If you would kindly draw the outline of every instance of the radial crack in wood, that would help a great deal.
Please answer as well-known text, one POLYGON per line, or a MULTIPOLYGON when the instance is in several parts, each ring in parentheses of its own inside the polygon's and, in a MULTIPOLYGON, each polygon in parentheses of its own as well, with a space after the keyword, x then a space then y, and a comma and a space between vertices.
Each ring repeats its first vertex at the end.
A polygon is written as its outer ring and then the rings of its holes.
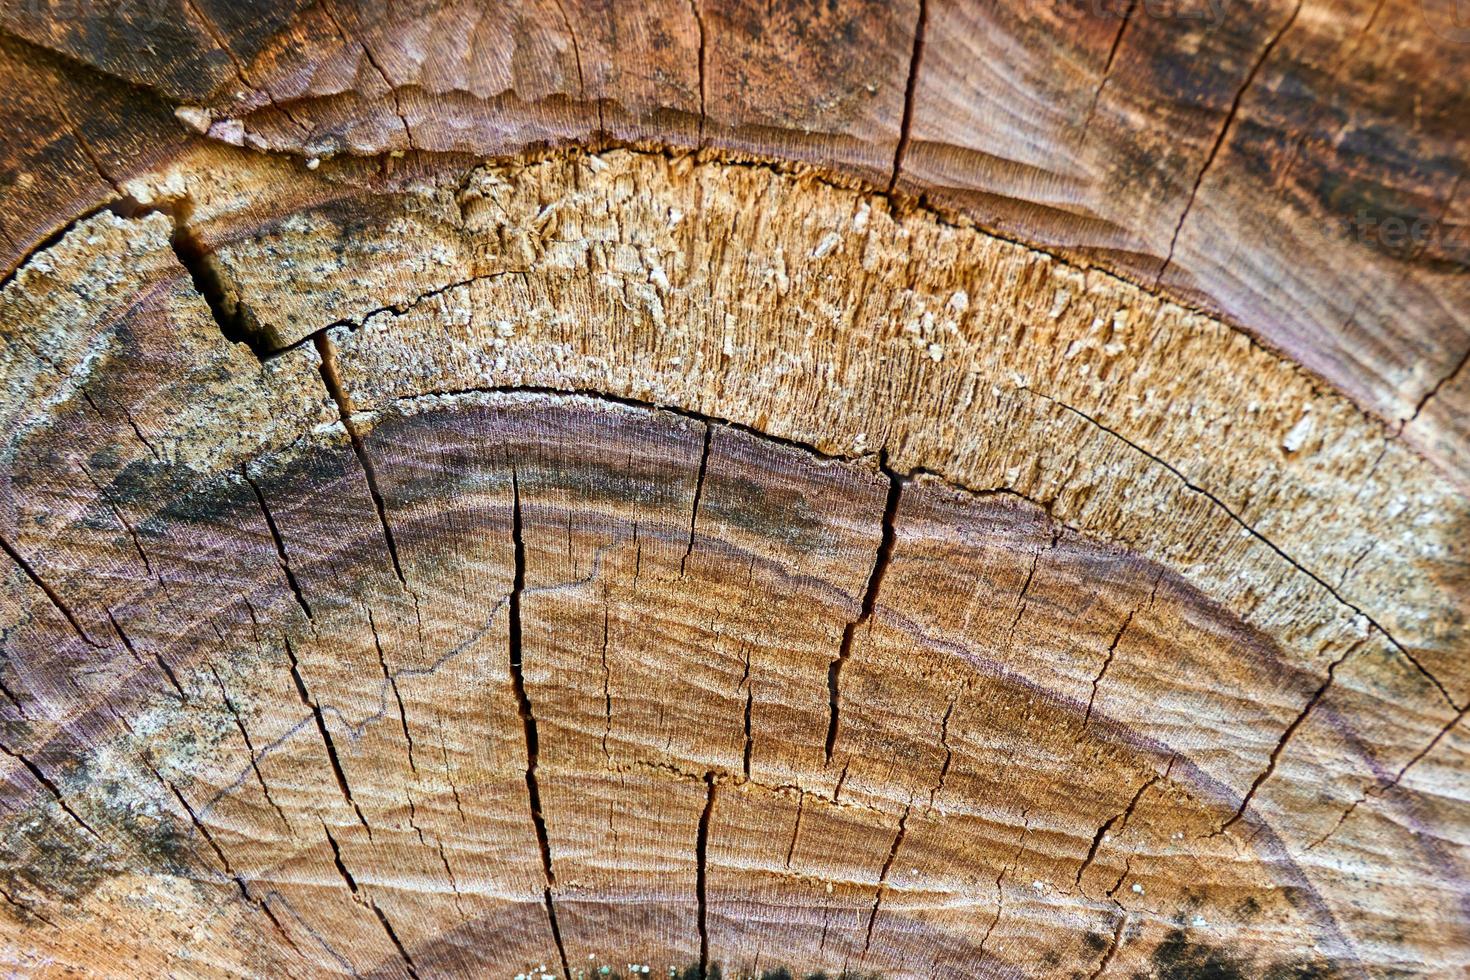
MULTIPOLYGON (((96 212, 32 255, 0 293, 1 706, 0 921, 6 966, 23 973, 231 975, 845 977, 1445 975, 1469 964, 1465 906, 1466 537, 1470 507, 1453 474, 1411 451, 1390 427, 1234 328, 1126 281, 817 174, 656 149, 552 152, 489 163, 411 153, 394 166, 326 159, 315 166, 202 143, 168 166, 128 178, 133 206, 96 212), (249 310, 248 339, 222 313, 249 310)), ((362 84, 393 100, 402 140, 433 137, 397 53, 342 4, 318 6, 362 84)), ((910 77, 878 184, 924 160, 922 95, 949 10, 920 4, 906 27, 910 77)), ((699 127, 729 139, 727 5, 700 3, 699 127)), ((579 95, 622 126, 574 3, 552 15, 575 40, 579 95)), ((252 114, 298 109, 287 90, 243 56, 228 69, 255 90, 252 114)), ((1108 35, 1110 72, 1127 70, 1132 25, 1108 35)))

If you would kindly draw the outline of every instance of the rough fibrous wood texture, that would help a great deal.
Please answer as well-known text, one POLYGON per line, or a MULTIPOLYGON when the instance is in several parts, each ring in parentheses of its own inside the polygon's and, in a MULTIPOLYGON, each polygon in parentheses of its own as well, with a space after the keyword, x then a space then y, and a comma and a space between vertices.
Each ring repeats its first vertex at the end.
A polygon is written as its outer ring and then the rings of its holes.
POLYGON ((0 64, 24 110, 11 128, 4 163, 12 201, 1 231, 12 263, 56 223, 109 200, 120 181, 177 154, 190 136, 315 159, 341 154, 462 153, 488 157, 546 145, 637 143, 794 161, 920 199, 984 228, 1172 294, 1245 330, 1328 381, 1444 466, 1463 471, 1470 448, 1470 275, 1470 183, 1461 179, 1470 149, 1470 79, 1462 69, 1470 31, 1455 0, 1341 0, 973 2, 969 0, 769 4, 729 0, 660 0, 635 6, 599 2, 449 3, 146 1, 90 12, 82 5, 15 4, 0 12, 0 64))
POLYGON ((1470 968, 1466 705, 1470 705, 1467 297, 1460 176, 1469 126, 1453 9, 1431 3, 1188 8, 911 4, 258 4, 194 3, 72 16, 6 8, 0 68, 15 90, 3 240, 13 270, 0 292, 0 777, 0 962, 26 976, 728 976, 1445 976, 1470 968), (1431 228, 1399 249, 1382 238, 1388 217, 1431 228), (1342 229, 1361 210, 1379 231, 1342 229))

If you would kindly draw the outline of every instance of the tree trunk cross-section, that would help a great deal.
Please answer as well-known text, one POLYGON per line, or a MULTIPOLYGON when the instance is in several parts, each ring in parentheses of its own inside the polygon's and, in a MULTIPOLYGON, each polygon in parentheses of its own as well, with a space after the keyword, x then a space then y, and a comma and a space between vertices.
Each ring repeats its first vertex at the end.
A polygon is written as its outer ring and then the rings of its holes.
POLYGON ((22 976, 635 978, 1310 977, 1455 976, 1470 968, 1470 503, 1464 420, 1465 261, 1443 237, 1396 257, 1342 242, 1283 267, 1311 220, 1351 198, 1456 220, 1468 85, 1457 68, 1412 131, 1398 124, 1419 83, 1373 81, 1374 65, 1424 63, 1456 42, 1416 21, 1389 31, 1395 4, 1353 5, 1348 27, 1307 3, 1208 25, 1128 7, 1117 16, 1006 4, 606 4, 226 4, 196 0, 161 16, 4 12, 0 70, 21 86, 3 237, 12 265, 0 302, 0 964, 22 976), (1326 267, 1343 258, 1402 305, 1332 293, 1326 267), (1381 120, 1377 166, 1352 167, 1350 141, 1317 137, 1381 120), (1305 107, 1268 98, 1341 79, 1344 94, 1305 107), (1199 106, 1165 95, 1194 57, 1199 106), (1271 220, 1261 181, 1297 210, 1271 220))

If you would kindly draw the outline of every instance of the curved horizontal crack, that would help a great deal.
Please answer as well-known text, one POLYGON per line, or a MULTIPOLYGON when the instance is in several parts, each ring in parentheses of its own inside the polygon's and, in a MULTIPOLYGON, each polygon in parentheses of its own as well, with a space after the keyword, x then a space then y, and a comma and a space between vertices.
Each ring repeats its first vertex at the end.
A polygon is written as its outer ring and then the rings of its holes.
POLYGON ((1211 491, 1195 483, 1177 467, 1085 412, 1046 394, 1029 388, 1022 389, 1079 417, 1146 457, 1172 474, 1189 490, 1206 498, 1230 519, 1299 572, 1313 581, 1338 603, 1368 622, 1432 684, 1450 707, 1456 710, 1461 708, 1441 681, 1405 646, 1392 636, 1389 630, 1361 607, 1349 600, 1320 575, 1308 568, 1248 522, 1211 491))
MULTIPOLYGON (((560 397, 579 397, 632 406, 642 409, 663 411, 696 419, 707 425, 718 424, 757 434, 762 438, 777 444, 783 444, 798 448, 818 458, 843 459, 852 461, 861 460, 874 464, 880 471, 887 473, 890 479, 890 490, 894 486, 896 481, 908 480, 922 474, 930 474, 928 470, 916 469, 903 473, 886 469, 879 455, 867 453, 843 456, 825 452, 813 446, 794 440, 766 433, 752 427, 711 416, 681 409, 595 391, 541 388, 528 386, 510 386, 506 387, 474 388, 451 392, 435 393, 447 395, 494 394, 516 394, 525 393, 550 395, 560 397)), ((1228 508, 1210 493, 1194 485, 1175 467, 1145 450, 1114 431, 1104 426, 1077 410, 1037 392, 1031 392, 1039 397, 1044 398, 1086 419, 1166 468, 1186 485, 1190 489, 1205 496, 1228 513, 1238 523, 1262 540, 1266 540, 1259 533, 1248 527, 1241 518, 1229 512, 1228 508)), ((1007 488, 993 488, 981 490, 975 490, 946 477, 940 472, 931 474, 944 480, 950 485, 976 493, 1004 494, 1027 500, 1039 507, 1046 509, 1046 503, 1032 499, 1024 494, 1007 488)), ((1285 555, 1280 549, 1272 545, 1272 549, 1280 556, 1292 564, 1297 570, 1309 575, 1321 585, 1321 580, 1285 555)), ((359 413, 360 417, 367 419, 374 418, 378 409, 359 413)), ((416 395, 392 400, 396 402, 403 401, 411 401, 428 395, 416 395)), ((1361 611, 1347 603, 1339 596, 1333 593, 1334 597, 1361 614, 1361 611)), ((303 695, 303 702, 309 707, 315 708, 314 703, 303 695)), ((1277 754, 1282 749, 1289 732, 1277 749, 1277 754)), ((876 598, 876 589, 872 596, 876 598)), ((362 819, 360 811, 358 819, 362 819)), ((362 823, 367 826, 366 819, 362 823)), ((285 558, 284 554, 277 557, 285 558)))
MULTIPOLYGON (((672 405, 586 388, 560 388, 530 385, 499 386, 475 386, 422 392, 387 399, 388 403, 413 403, 427 398, 527 394, 571 398, 583 398, 641 409, 666 412, 704 424, 715 423, 811 454, 820 459, 871 463, 892 480, 905 482, 922 475, 936 478, 949 487, 980 495, 1001 494, 1022 499, 1044 510, 1054 525, 1077 533, 1090 533, 1055 518, 1051 502, 1030 496, 1010 487, 978 487, 944 472, 919 466, 904 470, 891 468, 882 452, 832 453, 796 439, 777 435, 741 422, 672 405)), ((1435 687, 1439 696, 1455 711, 1462 707, 1451 695, 1443 683, 1375 618, 1342 595, 1339 591, 1243 519, 1214 493, 1196 484, 1177 467, 1081 410, 1031 388, 1020 389, 1073 413, 1168 471, 1189 490, 1207 499, 1224 514, 1298 572, 1316 583, 1337 603, 1362 618, 1377 631, 1421 674, 1435 687)), ((384 410, 381 405, 362 413, 373 417, 384 410)))
POLYGON ((492 281, 509 276, 524 276, 529 274, 526 269, 507 269, 468 277, 434 287, 407 300, 370 309, 356 317, 340 319, 313 330, 288 344, 274 347, 259 346, 255 352, 263 362, 309 345, 316 345, 332 331, 337 329, 356 330, 374 318, 386 314, 395 317, 401 317, 426 302, 451 291, 467 287, 478 283, 492 281))
MULTIPOLYGON (((793 160, 756 157, 719 148, 620 140, 604 134, 595 139, 570 139, 556 152, 592 154, 615 151, 646 157, 662 157, 672 161, 692 159, 725 167, 765 171, 777 176, 807 180, 828 187, 889 202, 893 212, 918 214, 940 226, 967 232, 1016 247, 1051 262, 1060 270, 1098 275, 1131 289, 1162 297, 1183 310, 1219 324, 1245 339, 1252 349, 1290 367, 1307 384, 1313 396, 1345 397, 1336 386, 1262 341, 1250 328, 1226 315, 1142 277, 1132 277, 1124 270, 1115 270, 1013 234, 968 215, 938 206, 924 194, 916 195, 872 184, 858 175, 793 160)), ((0 284, 5 286, 26 266, 58 242, 79 222, 106 210, 128 218, 170 208, 144 207, 125 195, 79 214, 73 221, 34 243, 0 284)), ((477 166, 494 165, 524 159, 525 153, 483 155, 481 162, 465 169, 468 174, 477 166)), ((1354 402, 1358 410, 1391 434, 1397 425, 1371 409, 1354 402)), ((462 166, 463 156, 416 148, 414 154, 428 159, 442 157, 462 166)), ((300 158, 311 153, 251 148, 249 152, 267 156, 300 158)), ((392 159, 398 151, 386 150, 354 156, 359 160, 392 159)), ((308 337, 285 346, 258 352, 267 357, 301 345, 308 337)), ((367 313, 402 311, 404 303, 367 313)), ((437 288, 428 295, 459 285, 454 282, 437 288)), ((346 319, 328 326, 354 325, 346 319)))

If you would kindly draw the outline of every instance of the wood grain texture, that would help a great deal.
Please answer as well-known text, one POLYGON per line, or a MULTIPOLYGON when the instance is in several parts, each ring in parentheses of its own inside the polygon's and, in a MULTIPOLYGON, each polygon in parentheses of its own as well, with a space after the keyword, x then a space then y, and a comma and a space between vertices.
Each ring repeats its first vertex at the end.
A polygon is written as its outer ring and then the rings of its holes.
POLYGON ((0 964, 18 975, 822 978, 1448 976, 1470 969, 1466 713, 1470 708, 1470 497, 1466 497, 1465 138, 1464 30, 1436 0, 1333 5, 854 3, 259 3, 159 0, 111 9, 8 7, 0 15, 0 74, 16 93, 2 152, 0 367, 0 964))
POLYGON ((1229 328, 1127 282, 810 175, 629 149, 480 166, 409 159, 387 173, 346 160, 317 168, 201 145, 183 164, 127 184, 136 213, 85 218, 0 293, 6 426, 4 544, 5 958, 19 972, 458 976, 535 974, 728 976, 1223 975, 1441 975, 1466 966, 1464 925, 1465 499, 1450 479, 1350 402, 1229 328))
POLYGON ((60 224, 107 201, 84 156, 98 157, 118 182, 184 150, 198 132, 227 143, 321 159, 340 154, 393 157, 414 152, 493 156, 564 144, 670 146, 741 159, 790 161, 883 189, 1081 264, 1102 267, 1230 322, 1342 391, 1451 473, 1466 472, 1467 243, 1470 80, 1461 69, 1470 36, 1454 0, 1087 2, 977 4, 966 0, 825 4, 663 0, 636 9, 596 2, 490 4, 353 2, 230 4, 149 0, 111 12, 79 6, 7 8, 4 23, 12 89, 47 93, 37 106, 21 105, 8 169, 19 194, 6 258, 13 264, 60 224), (144 136, 143 149, 109 162, 115 131, 144 136), (56 155, 72 154, 73 184, 55 185, 56 155), (76 66, 60 84, 36 84, 53 65, 76 66), (57 108, 70 124, 57 136, 57 108))

